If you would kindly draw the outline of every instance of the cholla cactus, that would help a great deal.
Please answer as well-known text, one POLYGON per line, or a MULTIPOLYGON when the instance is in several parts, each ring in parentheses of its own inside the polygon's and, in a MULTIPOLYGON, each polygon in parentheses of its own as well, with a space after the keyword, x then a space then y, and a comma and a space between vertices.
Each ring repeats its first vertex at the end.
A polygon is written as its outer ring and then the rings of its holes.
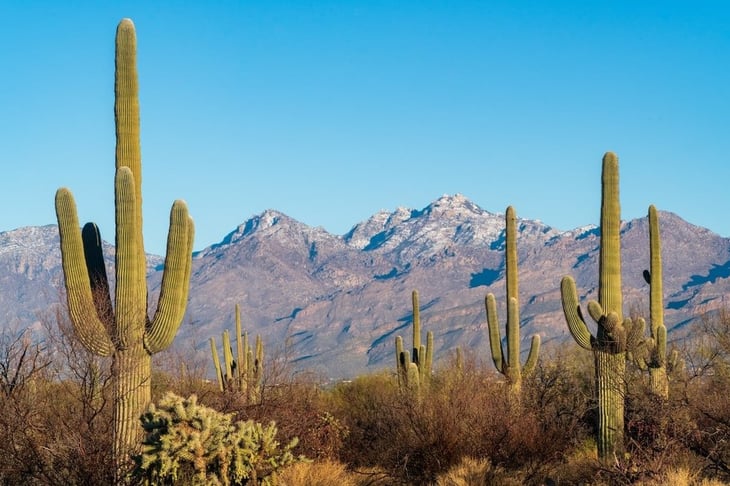
POLYGON ((142 453, 135 458, 137 464, 135 475, 146 484, 169 484, 176 483, 196 485, 274 485, 276 473, 280 468, 305 459, 301 457, 295 457, 291 452, 297 443, 296 438, 282 448, 276 439, 277 429, 273 421, 267 426, 251 421, 233 423, 232 414, 224 414, 199 404, 195 395, 185 399, 169 392, 162 398, 157 406, 151 405, 141 419, 146 434, 142 453))

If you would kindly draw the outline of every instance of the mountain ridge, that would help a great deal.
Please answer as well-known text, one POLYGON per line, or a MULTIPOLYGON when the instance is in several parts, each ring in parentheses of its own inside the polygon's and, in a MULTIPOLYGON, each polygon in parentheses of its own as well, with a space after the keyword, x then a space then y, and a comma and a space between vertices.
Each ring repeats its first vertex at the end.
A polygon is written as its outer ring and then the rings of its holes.
MULTIPOLYGON (((398 333, 409 341, 410 292, 420 290, 422 327, 435 333, 437 363, 459 345, 489 359, 483 297, 490 291, 496 295, 500 317, 504 314, 504 215, 485 210, 461 194, 442 196, 419 210, 400 207, 392 211, 379 211, 341 235, 334 235, 319 227, 311 227, 271 208, 247 219, 216 243, 194 253, 188 309, 174 346, 206 357, 207 339, 233 327, 235 304, 241 304, 244 327, 251 333, 263 335, 270 356, 286 354, 297 368, 314 370, 330 378, 350 377, 366 371, 391 367, 393 342, 398 333)), ((546 343, 571 339, 563 320, 559 292, 560 280, 565 274, 574 276, 582 300, 596 295, 599 228, 591 224, 561 232, 540 221, 518 218, 518 251, 522 336, 526 339, 538 332, 546 343)), ((672 339, 690 332, 690 322, 697 314, 723 307, 730 287, 730 240, 685 221, 676 214, 659 211, 663 242, 666 320, 672 339)), ((0 233, 0 308, 4 321, 22 327, 36 327, 62 299, 62 275, 56 225, 39 227, 27 227, 0 233)), ((626 310, 648 308, 648 289, 641 274, 648 265, 648 228, 645 217, 622 222, 623 276, 626 310)), ((148 262, 151 309, 155 307, 163 259, 150 254, 148 262)), ((113 276, 113 246, 104 243, 109 272, 113 276)))

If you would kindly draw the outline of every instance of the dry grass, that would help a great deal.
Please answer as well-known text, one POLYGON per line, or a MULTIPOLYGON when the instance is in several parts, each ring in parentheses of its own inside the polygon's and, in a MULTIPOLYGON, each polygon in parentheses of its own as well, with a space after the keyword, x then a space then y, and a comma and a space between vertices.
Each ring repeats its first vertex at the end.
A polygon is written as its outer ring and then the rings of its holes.
POLYGON ((355 472, 348 471, 344 464, 330 460, 298 463, 283 469, 278 476, 279 486, 385 486, 389 484, 386 476, 382 471, 370 470, 355 472))
POLYGON ((497 484, 503 486, 519 486, 524 484, 522 479, 515 473, 507 473, 503 468, 497 467, 493 467, 489 460, 484 458, 478 459, 470 457, 465 457, 455 466, 445 473, 438 476, 436 480, 435 486, 481 486, 497 484))
POLYGON ((726 486, 730 484, 716 479, 701 478, 697 473, 693 473, 686 468, 677 468, 675 469, 671 469, 664 474, 661 478, 640 483, 640 486, 665 486, 669 485, 674 486, 726 486))

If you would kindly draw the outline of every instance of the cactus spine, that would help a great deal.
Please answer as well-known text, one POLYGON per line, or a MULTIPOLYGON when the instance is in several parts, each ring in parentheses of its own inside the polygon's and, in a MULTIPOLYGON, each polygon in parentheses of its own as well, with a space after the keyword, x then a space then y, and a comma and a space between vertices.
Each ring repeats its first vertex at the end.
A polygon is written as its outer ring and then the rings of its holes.
POLYGON ((644 278, 650 286, 650 314, 651 324, 650 329, 651 335, 644 343, 645 348, 643 353, 637 361, 640 368, 645 370, 648 368, 650 376, 650 388, 652 393, 663 398, 668 398, 669 386, 667 368, 675 365, 678 359, 676 350, 671 353, 669 360, 667 360, 667 332, 664 322, 663 287, 661 248, 661 244, 658 215, 655 207, 651 205, 648 211, 650 246, 650 269, 644 271, 644 278))
POLYGON ((401 336, 397 336, 395 341, 396 351, 396 359, 399 383, 408 387, 417 387, 421 384, 427 384, 430 380, 432 370, 433 358, 433 333, 428 330, 425 345, 421 344, 420 308, 418 292, 415 289, 412 293, 413 319, 413 343, 412 354, 408 351, 404 349, 403 341, 401 336))
POLYGON ((150 376, 151 372, 151 355, 165 349, 171 343, 184 316, 189 286, 194 227, 185 203, 179 200, 174 202, 171 212, 164 271, 158 305, 152 320, 148 317, 147 306, 146 262, 143 245, 141 199, 141 162, 139 138, 139 108, 136 63, 136 42, 134 26, 130 19, 123 19, 118 26, 116 34, 115 109, 116 131, 116 164, 115 187, 116 235, 115 306, 111 301, 98 228, 89 222, 80 233, 76 207, 72 193, 64 187, 57 191, 55 201, 65 282, 69 311, 78 338, 87 349, 99 356, 112 356, 115 385, 114 406, 114 456, 117 463, 117 481, 131 453, 139 447, 142 435, 138 420, 151 400, 150 376))
POLYGON ((209 340, 220 391, 240 390, 247 402, 255 402, 259 400, 263 374, 263 359, 264 351, 261 337, 257 334, 254 349, 249 345, 248 332, 242 332, 240 313, 240 307, 237 303, 235 307, 236 327, 236 360, 233 359, 233 351, 228 330, 224 331, 222 336, 224 361, 222 367, 215 340, 212 336, 209 340))
POLYGON ((599 301, 591 300, 588 304, 588 312, 598 325, 596 336, 591 334, 583 318, 574 280, 569 275, 563 278, 561 284, 562 305, 569 330, 576 342, 582 347, 593 352, 598 402, 597 442, 599 459, 606 462, 622 457, 623 451, 625 376, 627 349, 631 348, 643 332, 643 320, 639 319, 635 325, 628 319, 624 320, 622 309, 620 239, 620 216, 618 160, 615 154, 608 152, 603 156, 602 177, 602 195, 600 233, 599 285, 599 301))
POLYGON ((491 352, 493 361, 497 370, 505 376, 512 392, 519 394, 523 374, 529 374, 534 368, 538 358, 540 343, 539 335, 533 335, 527 361, 522 369, 520 363, 520 327, 518 293, 518 281, 516 235, 516 215, 513 207, 509 206, 506 210, 505 218, 506 222, 506 282, 507 318, 506 330, 507 348, 507 355, 506 360, 503 352, 496 307, 496 300, 493 294, 489 293, 485 300, 491 352))

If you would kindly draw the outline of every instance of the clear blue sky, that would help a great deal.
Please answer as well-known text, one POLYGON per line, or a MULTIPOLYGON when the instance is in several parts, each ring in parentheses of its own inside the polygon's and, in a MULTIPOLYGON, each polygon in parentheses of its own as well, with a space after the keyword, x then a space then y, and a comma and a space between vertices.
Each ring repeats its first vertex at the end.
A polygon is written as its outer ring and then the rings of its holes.
POLYGON ((421 208, 445 193, 462 193, 487 210, 500 213, 513 204, 518 214, 563 229, 599 222, 601 157, 606 150, 616 151, 620 158, 623 218, 643 217, 650 203, 730 237, 730 3, 723 1, 518 1, 341 1, 79 2, 5 0, 0 3, 0 66, 0 232, 23 226, 55 223, 53 200, 57 187, 68 186, 76 196, 81 221, 97 221, 106 240, 113 241, 113 43, 118 20, 129 16, 137 27, 142 127, 143 185, 146 251, 163 254, 171 201, 185 198, 196 221, 196 250, 216 242, 246 219, 270 207, 306 223, 339 235, 380 209, 421 208))

